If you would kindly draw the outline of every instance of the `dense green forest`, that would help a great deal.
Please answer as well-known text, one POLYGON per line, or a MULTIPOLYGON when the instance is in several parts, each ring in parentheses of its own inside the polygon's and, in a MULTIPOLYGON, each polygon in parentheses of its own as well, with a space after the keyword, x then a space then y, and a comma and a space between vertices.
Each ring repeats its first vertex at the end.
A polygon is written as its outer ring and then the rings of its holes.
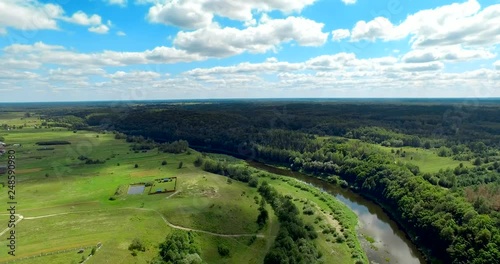
MULTIPOLYGON (((431 259, 449 263, 494 263, 500 259, 500 104, 494 101, 474 103, 466 102, 381 102, 377 103, 359 102, 278 102, 262 101, 234 102, 230 101, 205 104, 164 104, 156 103, 109 107, 101 106, 83 106, 58 110, 48 108, 41 111, 47 126, 52 126, 66 116, 65 122, 75 123, 66 129, 89 129, 118 131, 117 137, 125 137, 134 144, 134 150, 150 149, 154 144, 160 144, 161 150, 176 153, 186 151, 188 146, 205 151, 229 153, 239 157, 283 166, 347 186, 382 205, 402 225, 413 241, 423 249, 431 259), (407 156, 406 146, 421 150, 433 150, 441 157, 448 157, 459 162, 469 162, 470 167, 461 163, 455 167, 434 172, 423 172, 425 168, 410 162, 396 162, 395 158, 407 156)), ((206 170, 220 170, 216 164, 208 164, 206 170)), ((263 189, 263 195, 269 203, 278 198, 267 197, 263 189)), ((274 247, 280 247, 279 240, 274 247)), ((244 176, 246 172, 237 172, 244 176)))

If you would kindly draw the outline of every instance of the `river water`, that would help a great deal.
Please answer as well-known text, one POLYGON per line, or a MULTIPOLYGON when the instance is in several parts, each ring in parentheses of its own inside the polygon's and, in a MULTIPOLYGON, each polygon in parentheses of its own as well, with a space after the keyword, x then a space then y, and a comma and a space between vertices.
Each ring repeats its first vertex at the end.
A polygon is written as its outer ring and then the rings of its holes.
POLYGON ((383 211, 381 207, 358 194, 346 189, 328 183, 319 179, 295 172, 270 166, 265 164, 251 161, 246 161, 250 166, 276 174, 292 177, 316 187, 330 194, 345 204, 358 215, 359 221, 358 236, 370 262, 380 264, 387 263, 414 264, 425 263, 423 256, 417 249, 415 245, 406 237, 404 233, 392 219, 383 211), (364 239, 363 235, 373 238, 375 242, 371 243, 364 239))

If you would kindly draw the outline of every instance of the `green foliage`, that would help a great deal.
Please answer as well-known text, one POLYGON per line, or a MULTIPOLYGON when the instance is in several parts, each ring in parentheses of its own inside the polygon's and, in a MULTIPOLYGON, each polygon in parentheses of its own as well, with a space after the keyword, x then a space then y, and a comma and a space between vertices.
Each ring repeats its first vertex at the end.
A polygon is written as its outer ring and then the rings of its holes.
POLYGON ((312 241, 317 235, 312 226, 304 224, 299 216, 298 210, 291 200, 291 199, 281 195, 272 187, 268 183, 264 181, 257 190, 273 208, 280 222, 280 228, 274 244, 267 254, 264 260, 264 264, 279 263, 317 263, 321 256, 315 245, 312 241))
POLYGON ((194 239, 194 235, 190 232, 174 231, 173 233, 167 236, 165 241, 161 243, 159 247, 160 249, 160 257, 164 262, 173 264, 178 263, 197 264, 202 263, 202 259, 199 255, 200 251, 196 244, 194 239))
POLYGON ((267 221, 269 218, 269 214, 268 212, 265 208, 265 202, 263 198, 261 201, 261 203, 258 209, 259 210, 259 214, 256 221, 259 226, 260 229, 262 229, 265 225, 267 221))
POLYGON ((188 151, 189 147, 189 145, 188 141, 184 140, 179 140, 169 143, 165 143, 160 145, 159 148, 160 151, 171 153, 182 153, 188 151))
POLYGON ((181 162, 183 161, 179 162, 178 167, 178 169, 181 169, 183 166, 183 162, 181 162))
POLYGON ((128 250, 133 251, 140 251, 144 252, 146 249, 146 248, 142 241, 138 238, 134 238, 128 248, 128 250))
POLYGON ((228 247, 225 245, 218 245, 217 249, 220 256, 224 257, 228 257, 230 255, 230 251, 228 247))
POLYGON ((199 167, 202 166, 204 161, 202 157, 200 156, 198 156, 193 163, 195 167, 199 167))
POLYGON ((253 176, 250 176, 248 183, 249 186, 255 188, 257 187, 259 182, 257 177, 253 176))
POLYGON ((165 160, 163 160, 161 164, 163 166, 167 165, 167 161, 165 160))

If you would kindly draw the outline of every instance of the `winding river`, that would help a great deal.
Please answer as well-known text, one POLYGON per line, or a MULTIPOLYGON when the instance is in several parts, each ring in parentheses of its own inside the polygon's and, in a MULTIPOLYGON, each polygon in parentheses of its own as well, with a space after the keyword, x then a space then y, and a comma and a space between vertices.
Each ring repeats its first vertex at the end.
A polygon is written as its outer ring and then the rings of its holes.
POLYGON ((316 187, 332 195, 345 204, 358 215, 359 221, 358 236, 367 255, 370 263, 387 263, 414 264, 425 263, 424 258, 413 243, 408 239, 403 231, 398 226, 383 210, 380 206, 349 190, 328 183, 319 179, 295 172, 270 166, 265 164, 252 161, 246 161, 250 166, 276 174, 292 177, 316 187), (375 239, 373 243, 368 242, 365 236, 375 239))

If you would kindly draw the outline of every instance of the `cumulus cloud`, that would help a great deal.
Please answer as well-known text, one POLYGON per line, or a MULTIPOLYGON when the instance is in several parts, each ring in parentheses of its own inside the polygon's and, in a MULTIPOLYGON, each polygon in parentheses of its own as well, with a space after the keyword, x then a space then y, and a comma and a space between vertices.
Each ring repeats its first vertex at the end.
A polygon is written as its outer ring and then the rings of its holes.
POLYGON ((183 0, 179 1, 173 1, 162 4, 157 4, 149 9, 149 12, 147 16, 148 20, 153 23, 160 23, 188 29, 194 29, 204 27, 208 25, 212 22, 213 15, 210 13, 203 10, 199 1, 192 1, 183 0))
POLYGON ((101 25, 97 26, 91 27, 87 30, 90 32, 96 33, 99 34, 105 34, 109 31, 109 27, 105 25, 101 25))
POLYGON ((409 63, 411 64, 404 64, 400 65, 401 69, 412 72, 429 71, 435 71, 440 70, 444 68, 444 64, 442 62, 434 61, 432 62, 427 62, 415 64, 409 63))
POLYGON ((3 48, 4 54, 2 59, 28 60, 39 63, 48 64, 54 64, 79 67, 92 66, 124 66, 138 64, 176 63, 181 62, 189 62, 202 60, 207 58, 194 54, 189 54, 185 51, 174 48, 161 46, 150 50, 146 50, 142 52, 127 52, 105 51, 98 53, 79 53, 65 48, 61 46, 49 45, 42 42, 38 42, 32 45, 14 44, 3 48))
POLYGON ((403 61, 410 63, 422 63, 436 61, 465 61, 477 59, 487 59, 494 58, 496 55, 487 50, 483 49, 464 49, 459 45, 453 45, 455 46, 443 47, 435 47, 413 50, 409 52, 403 56, 403 61))
POLYGON ((348 38, 350 35, 350 31, 346 29, 336 29, 338 30, 334 30, 330 33, 332 33, 332 40, 335 41, 340 41, 340 40, 348 38))
POLYGON ((60 6, 52 4, 42 4, 35 0, 34 1, 16 0, 5 0, 0 2, 0 33, 5 33, 7 28, 12 28, 21 30, 58 29, 57 22, 56 20, 62 16, 64 12, 60 6))
MULTIPOLYGON (((206 68, 198 68, 175 75, 166 74, 158 69, 154 71, 140 71, 124 69, 107 73, 102 66, 117 64, 111 61, 97 65, 90 60, 79 58, 78 63, 61 65, 54 69, 37 69, 37 73, 26 70, 0 70, 0 83, 7 87, 19 87, 21 81, 24 87, 44 87, 44 91, 56 95, 61 95, 61 100, 77 92, 90 98, 137 100, 160 98, 197 98, 209 96, 213 98, 244 97, 279 97, 285 94, 290 97, 321 97, 392 96, 396 97, 415 96, 500 96, 497 85, 500 80, 500 71, 491 69, 482 69, 451 73, 442 70, 443 64, 438 61, 415 63, 404 62, 402 58, 386 57, 363 59, 351 53, 340 53, 319 56, 300 62, 281 61, 271 57, 259 63, 244 62, 233 66, 206 68), (100 76, 98 83, 89 77, 94 75, 100 76)), ((65 48, 38 43, 36 48, 20 45, 8 48, 3 54, 33 57, 34 49, 38 52, 64 52, 65 48)), ((100 59, 116 58, 120 63, 129 62, 144 62, 144 57, 154 58, 151 50, 148 55, 133 53, 120 56, 116 53, 102 54, 100 59)), ((68 57, 72 60, 78 57, 68 57)), ((48 60, 53 65, 54 60, 48 60)))
POLYGON ((101 18, 100 16, 95 14, 91 16, 89 16, 85 13, 82 11, 76 11, 71 17, 63 18, 63 20, 64 20, 71 23, 76 23, 74 24, 89 26, 89 25, 96 26, 101 24, 101 18))
POLYGON ((381 39, 385 41, 398 40, 411 36, 411 41, 413 48, 415 48, 450 45, 477 46, 492 46, 500 43, 500 8, 500 4, 496 4, 488 6, 482 9, 479 3, 475 0, 469 0, 466 2, 446 5, 433 9, 422 10, 408 16, 404 21, 397 25, 393 24, 386 18, 382 17, 378 17, 368 22, 364 21, 359 21, 354 27, 351 32, 351 41, 369 40, 373 41, 377 39, 381 39))
POLYGON ((500 70, 500 60, 499 60, 494 63, 493 64, 494 67, 498 70, 500 70))
POLYGON ((174 45, 190 53, 196 53, 204 56, 223 57, 240 54, 246 51, 253 53, 263 53, 270 50, 274 50, 282 43, 293 41, 302 46, 321 46, 327 41, 328 33, 322 32, 323 24, 304 18, 291 16, 284 19, 271 19, 264 15, 257 26, 240 29, 229 27, 222 28, 217 24, 212 24, 211 26, 194 31, 188 32, 182 31, 178 33, 174 40, 174 45))
MULTIPOLYGON (((269 12, 275 10, 288 14, 294 12, 301 12, 305 7, 313 4, 317 0, 256 0, 252 1, 242 0, 177 0, 165 2, 157 2, 149 10, 147 17, 150 22, 155 23, 161 23, 189 29, 197 29, 205 27, 211 24, 214 16, 226 17, 233 20, 242 21, 250 25, 253 18, 253 12, 269 12)), ((142 3, 155 1, 139 1, 142 3)))
POLYGON ((0 2, 0 34, 4 34, 7 32, 7 28, 12 28, 20 30, 39 30, 43 29, 58 30, 58 21, 63 21, 84 26, 90 26, 89 31, 102 34, 107 33, 109 28, 102 24, 100 16, 96 14, 88 15, 81 10, 76 12, 71 16, 65 16, 63 8, 61 6, 54 4, 45 4, 41 3, 36 0, 25 1, 23 0, 4 0, 0 2))
POLYGON ((77 11, 70 17, 62 17, 61 19, 67 22, 84 26, 90 26, 87 31, 99 34, 105 34, 109 31, 109 27, 110 25, 111 27, 112 23, 109 19, 107 22, 107 26, 102 23, 102 17, 96 14, 90 15, 92 16, 88 15, 82 11, 77 11))

